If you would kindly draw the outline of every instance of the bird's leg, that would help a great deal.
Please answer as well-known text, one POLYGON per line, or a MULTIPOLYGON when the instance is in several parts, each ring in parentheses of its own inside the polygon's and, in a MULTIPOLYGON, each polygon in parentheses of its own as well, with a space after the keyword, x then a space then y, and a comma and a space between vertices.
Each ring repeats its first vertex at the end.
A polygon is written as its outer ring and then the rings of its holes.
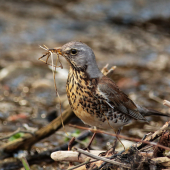
MULTIPOLYGON (((89 145, 88 143, 87 147, 83 148, 83 150, 88 150, 86 151, 90 152, 90 147, 93 141, 96 134, 95 132, 94 132, 91 139, 90 140, 89 145)), ((81 154, 80 152, 78 155, 78 160, 81 154)))
POLYGON ((90 151, 90 147, 93 141, 96 134, 95 132, 94 132, 91 139, 90 140, 90 141, 86 148, 84 148, 85 150, 90 151))
MULTIPOLYGON (((116 138, 113 144, 113 146, 105 153, 108 155, 112 154, 113 155, 114 154, 117 143, 117 139, 118 140, 122 143, 118 137, 117 136, 118 135, 120 134, 121 129, 119 129, 114 133, 116 133, 116 138)), ((123 143, 122 145, 124 146, 123 143)))
MULTIPOLYGON (((84 150, 88 150, 86 151, 90 152, 90 147, 93 141, 96 134, 96 132, 94 132, 91 138, 89 143, 86 148, 82 149, 84 150)), ((95 131, 96 129, 95 125, 94 127, 93 127, 95 131)))

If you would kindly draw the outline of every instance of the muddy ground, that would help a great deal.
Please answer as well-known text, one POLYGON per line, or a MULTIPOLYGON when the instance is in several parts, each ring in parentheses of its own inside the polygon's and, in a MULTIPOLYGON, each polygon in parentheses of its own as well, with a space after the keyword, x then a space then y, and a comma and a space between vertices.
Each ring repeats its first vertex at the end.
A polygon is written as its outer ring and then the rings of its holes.
MULTIPOLYGON (((47 1, 47 0, 6 1, 0 0, 0 137, 4 136, 14 131, 25 124, 31 127, 40 128, 48 124, 53 118, 59 114, 59 104, 56 105, 57 98, 55 92, 52 73, 49 67, 37 59, 45 52, 38 46, 44 44, 50 48, 60 46, 70 41, 77 40, 88 44, 95 52, 99 68, 103 67, 109 62, 109 67, 116 66, 114 79, 119 87, 131 97, 135 102, 144 106, 158 110, 164 113, 170 113, 170 110, 162 104, 163 99, 170 100, 170 9, 170 1, 166 0, 159 1, 155 0, 128 0, 97 0, 93 1, 73 0, 66 1, 54 0, 47 1)), ((157 129, 163 125, 168 119, 164 117, 148 117, 149 124, 134 122, 123 129, 122 134, 135 137, 141 138, 144 134, 157 129)), ((53 147, 59 146, 67 141, 62 128, 60 131, 48 138, 34 145, 33 150, 40 152, 53 147)), ((64 69, 57 69, 56 80, 59 94, 62 96, 66 94, 65 87, 69 66, 63 58, 62 60, 64 69)), ((113 140, 110 136, 102 135, 94 143, 93 149, 108 149, 113 140)), ((68 165, 64 163, 52 163, 46 164, 45 161, 32 166, 32 169, 65 169, 68 165)), ((74 134, 78 133, 76 129, 66 126, 66 130, 74 134)), ((79 124, 83 125, 78 119, 74 118, 74 124, 79 124)), ((1 140, 0 144, 7 142, 7 140, 1 140)))

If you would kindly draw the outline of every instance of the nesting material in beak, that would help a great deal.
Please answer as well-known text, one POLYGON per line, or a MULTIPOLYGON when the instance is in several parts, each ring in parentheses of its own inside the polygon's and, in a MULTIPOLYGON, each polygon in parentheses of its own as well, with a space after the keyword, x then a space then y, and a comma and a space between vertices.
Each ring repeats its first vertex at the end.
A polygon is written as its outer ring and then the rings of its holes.
POLYGON ((44 45, 45 46, 41 46, 39 47, 47 51, 47 53, 42 56, 37 60, 39 60, 43 62, 56 68, 56 67, 60 67, 63 68, 63 67, 59 59, 59 56, 62 55, 61 47, 57 47, 57 48, 50 49, 44 45), (52 65, 48 63, 48 60, 49 58, 52 54, 53 53, 57 54, 57 62, 58 60, 60 62, 60 66, 55 66, 58 64, 54 65, 52 63, 52 65), (46 61, 42 60, 42 58, 46 57, 47 55, 46 61))

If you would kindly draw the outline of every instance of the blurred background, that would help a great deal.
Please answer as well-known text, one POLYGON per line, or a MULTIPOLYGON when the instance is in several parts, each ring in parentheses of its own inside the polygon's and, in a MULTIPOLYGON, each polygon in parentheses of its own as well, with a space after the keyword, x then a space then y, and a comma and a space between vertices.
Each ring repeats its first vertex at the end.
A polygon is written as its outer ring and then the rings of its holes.
MULTIPOLYGON (((87 0, 18 0, 14 1, 10 0, 0 0, 0 122, 0 136, 3 136, 26 124, 31 127, 40 128, 46 125, 59 114, 57 100, 54 87, 52 70, 45 64, 37 59, 46 52, 38 46, 44 44, 50 48, 61 46, 70 41, 82 41, 91 47, 94 50, 100 70, 109 62, 109 68, 113 66, 117 66, 113 79, 121 89, 131 97, 138 104, 166 113, 170 112, 168 108, 161 103, 165 99, 170 100, 170 1, 166 0, 159 1, 155 0, 93 0, 95 1, 87 0)), ((168 119, 166 118, 154 117, 156 118, 148 118, 151 124, 138 123, 134 123, 124 128, 122 134, 135 137, 142 138, 145 133, 156 130, 164 124, 168 119)), ((56 82, 60 96, 65 99, 62 104, 62 111, 67 104, 65 86, 69 67, 65 60, 61 59, 64 69, 57 68, 56 82)), ((50 147, 62 145, 65 141, 65 136, 55 134, 32 147, 39 152, 50 147)), ((104 135, 99 137, 100 146, 95 140, 94 145, 94 149, 108 149, 112 143, 113 138, 104 135)), ((53 165, 47 164, 34 165, 34 168, 52 169, 57 166, 61 169, 66 165, 60 163, 53 165)), ((77 133, 76 129, 65 126, 70 133, 77 133)), ((79 120, 74 117, 73 124, 82 124, 79 120)), ((0 140, 0 145, 4 142, 0 140)))

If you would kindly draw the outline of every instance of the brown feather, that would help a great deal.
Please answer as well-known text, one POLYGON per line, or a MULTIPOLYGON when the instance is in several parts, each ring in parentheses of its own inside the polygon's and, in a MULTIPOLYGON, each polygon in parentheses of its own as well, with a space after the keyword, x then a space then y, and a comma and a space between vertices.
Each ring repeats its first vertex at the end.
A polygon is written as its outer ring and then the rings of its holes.
POLYGON ((142 120, 146 120, 139 112, 136 105, 134 103, 127 95, 120 90, 119 89, 115 83, 109 78, 105 76, 102 76, 99 80, 98 88, 101 93, 106 100, 109 101, 109 102, 112 106, 117 108, 120 112, 124 113, 134 118, 135 119, 142 120))

